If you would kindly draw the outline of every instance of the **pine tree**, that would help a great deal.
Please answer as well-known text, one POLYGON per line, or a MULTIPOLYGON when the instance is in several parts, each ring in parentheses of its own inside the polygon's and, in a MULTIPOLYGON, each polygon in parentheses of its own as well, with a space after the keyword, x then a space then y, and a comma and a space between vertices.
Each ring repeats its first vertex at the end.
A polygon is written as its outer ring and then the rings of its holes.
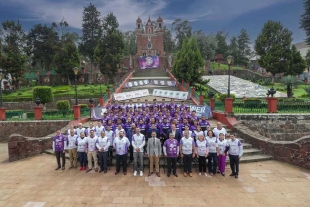
POLYGON ((296 48, 295 45, 292 45, 290 52, 289 60, 287 69, 284 74, 287 75, 295 76, 301 74, 302 74, 306 67, 306 65, 305 61, 302 57, 300 53, 296 48))
POLYGON ((250 46, 251 42, 250 41, 250 37, 245 29, 242 29, 240 32, 240 33, 237 38, 238 46, 238 59, 237 64, 246 65, 247 65, 249 61, 249 57, 251 56, 251 51, 250 46))
POLYGON ((306 38, 305 40, 309 46, 310 44, 310 0, 304 0, 303 5, 304 9, 304 13, 301 15, 300 24, 300 28, 304 29, 306 33, 306 38))

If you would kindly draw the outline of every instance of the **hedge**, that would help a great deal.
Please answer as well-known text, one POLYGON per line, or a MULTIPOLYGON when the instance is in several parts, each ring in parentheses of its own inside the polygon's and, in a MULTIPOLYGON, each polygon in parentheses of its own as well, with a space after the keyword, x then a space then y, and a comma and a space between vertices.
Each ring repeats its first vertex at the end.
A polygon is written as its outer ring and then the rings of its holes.
POLYGON ((61 100, 56 102, 56 106, 58 110, 69 110, 70 108, 70 102, 67 100, 61 100))
POLYGON ((36 99, 36 98, 40 98, 41 103, 44 104, 51 102, 54 100, 53 91, 52 93, 52 88, 47 86, 36 86, 38 87, 34 87, 33 92, 33 101, 37 100, 36 99))

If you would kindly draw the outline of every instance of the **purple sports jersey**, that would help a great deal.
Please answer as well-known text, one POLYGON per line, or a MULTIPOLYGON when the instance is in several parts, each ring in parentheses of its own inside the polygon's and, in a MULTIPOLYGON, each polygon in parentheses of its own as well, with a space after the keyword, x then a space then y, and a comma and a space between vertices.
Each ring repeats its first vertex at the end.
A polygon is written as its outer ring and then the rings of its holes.
POLYGON ((61 135, 56 135, 53 139, 53 150, 56 151, 61 151, 65 150, 66 146, 67 139, 64 135, 60 134, 61 135))
POLYGON ((173 139, 174 140, 169 139, 165 141, 164 144, 165 149, 166 147, 166 151, 167 157, 169 157, 176 158, 178 155, 178 150, 179 144, 177 140, 173 139))

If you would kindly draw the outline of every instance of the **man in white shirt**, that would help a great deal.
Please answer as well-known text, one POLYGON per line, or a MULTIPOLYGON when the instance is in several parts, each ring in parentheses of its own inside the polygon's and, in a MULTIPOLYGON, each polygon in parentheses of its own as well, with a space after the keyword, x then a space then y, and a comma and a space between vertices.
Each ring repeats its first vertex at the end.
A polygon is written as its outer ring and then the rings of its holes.
POLYGON ((188 173, 191 178, 192 176, 192 158, 196 157, 195 156, 195 143, 193 138, 188 136, 190 135, 189 134, 186 130, 184 133, 184 137, 181 139, 180 144, 180 154, 182 159, 183 157, 184 177, 186 177, 188 173))
POLYGON ((94 159, 95 171, 96 172, 98 172, 98 163, 97 154, 97 150, 96 146, 97 138, 95 135, 94 130, 90 130, 90 134, 89 135, 86 139, 86 150, 88 162, 88 170, 85 172, 87 173, 92 170, 92 159, 94 159))
POLYGON ((72 124, 71 123, 70 128, 69 130, 68 128, 67 135, 70 135, 70 132, 73 128, 74 132, 75 133, 74 125, 72 124))
POLYGON ((136 128, 136 134, 133 135, 132 140, 133 153, 134 161, 134 174, 132 175, 136 176, 137 174, 137 166, 138 158, 139 156, 140 172, 140 176, 143 176, 143 149, 145 145, 145 137, 144 135, 140 133, 140 128, 136 128))
POLYGON ((76 168, 77 166, 77 147, 76 142, 78 137, 74 133, 74 129, 72 129, 71 128, 70 133, 67 138, 68 139, 68 143, 67 147, 69 154, 70 165, 69 169, 76 168))
POLYGON ((108 158, 109 156, 108 165, 111 166, 112 166, 113 150, 113 149, 114 133, 112 129, 111 130, 111 126, 108 125, 106 131, 105 130, 105 135, 109 138, 110 142, 110 145, 108 149, 108 158))
POLYGON ((243 154, 243 147, 241 142, 237 139, 236 139, 234 134, 230 134, 230 140, 227 141, 227 145, 225 151, 226 154, 228 151, 230 161, 230 165, 232 173, 231 172, 230 176, 235 176, 235 178, 238 178, 239 170, 239 162, 243 154))
POLYGON ((222 127, 222 123, 220 122, 218 122, 217 125, 217 127, 213 129, 213 133, 214 133, 217 139, 219 139, 219 134, 222 133, 223 133, 226 138, 227 134, 226 129, 222 127))
POLYGON ((78 126, 75 130, 76 133, 79 138, 81 136, 79 135, 83 132, 85 135, 85 129, 82 125, 82 123, 78 123, 78 126))
MULTIPOLYGON (((95 133, 96 131, 96 130, 94 126, 93 127, 93 123, 89 123, 89 129, 88 127, 85 131, 86 136, 90 136, 90 132, 92 129, 95 133)), ((95 135, 96 137, 96 134, 95 135)))
POLYGON ((100 137, 101 136, 101 132, 104 131, 105 131, 104 125, 103 127, 101 121, 99 121, 98 120, 97 125, 95 128, 95 132, 97 137, 100 137))
POLYGON ((120 171, 120 162, 122 161, 124 175, 127 175, 127 162, 128 152, 128 148, 130 145, 130 143, 127 137, 124 136, 124 132, 120 130, 119 135, 119 136, 114 139, 113 146, 115 148, 116 156, 116 170, 115 175, 117 175, 120 171))
POLYGON ((101 173, 103 170, 105 174, 106 172, 107 174, 107 167, 108 153, 108 149, 110 145, 110 139, 106 136, 104 131, 102 131, 100 137, 99 136, 96 142, 96 146, 99 152, 98 151, 100 167, 99 173, 101 173))

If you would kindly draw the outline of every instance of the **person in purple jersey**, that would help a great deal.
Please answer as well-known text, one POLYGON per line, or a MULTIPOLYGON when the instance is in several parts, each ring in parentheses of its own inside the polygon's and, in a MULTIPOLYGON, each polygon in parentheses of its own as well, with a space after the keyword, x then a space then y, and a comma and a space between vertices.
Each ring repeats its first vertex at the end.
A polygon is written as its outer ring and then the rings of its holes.
POLYGON ((162 99, 162 101, 160 105, 159 106, 159 107, 161 110, 167 106, 166 101, 165 103, 165 99, 162 99))
POLYGON ((168 140, 169 129, 170 131, 171 127, 170 123, 167 122, 167 118, 164 118, 163 122, 160 124, 160 136, 164 138, 164 142, 167 138, 168 140))
POLYGON ((140 106, 138 106, 137 109, 139 115, 141 116, 143 112, 142 107, 140 106))
MULTIPOLYGON (((121 111, 123 117, 125 117, 127 112, 126 113, 126 109, 122 108, 121 111)), ((127 105, 126 106, 127 108, 127 105)))
POLYGON ((146 115, 149 115, 151 110, 150 107, 147 106, 145 109, 146 115))
POLYGON ((154 119, 156 121, 155 119, 156 117, 153 112, 154 111, 150 111, 148 117, 150 119, 154 119))
POLYGON ((146 110, 146 107, 150 107, 149 101, 146 99, 145 102, 142 107, 143 110, 146 110))
POLYGON ((171 99, 171 103, 169 105, 169 110, 171 111, 175 111, 175 110, 177 106, 175 103, 175 100, 173 99, 171 99))
POLYGON ((130 106, 128 106, 128 110, 127 115, 127 117, 129 113, 131 117, 132 116, 134 115, 134 108, 130 106))
POLYGON ((156 137, 159 137, 160 134, 159 133, 158 129, 157 129, 155 124, 154 123, 152 124, 151 125, 148 130, 148 135, 147 133, 148 136, 146 137, 150 138, 151 137, 153 132, 157 133, 156 134, 156 137))
POLYGON ((101 119, 104 127, 106 127, 108 118, 107 112, 104 112, 103 117, 101 119))
POLYGON ((198 124, 201 126, 202 131, 205 131, 209 125, 210 128, 210 124, 207 120, 205 115, 202 115, 201 119, 198 124))
POLYGON ((180 125, 181 129, 180 130, 184 131, 186 126, 188 126, 190 130, 190 124, 188 123, 188 119, 183 119, 183 123, 181 124, 180 125))
POLYGON ((156 122, 155 118, 150 118, 150 123, 149 121, 148 127, 150 128, 152 124, 154 124, 157 130, 158 128, 158 124, 156 122))
POLYGON ((193 131, 197 130, 197 129, 199 125, 198 126, 198 121, 196 120, 195 119, 192 123, 191 127, 190 125, 190 130, 193 131))
POLYGON ((145 137, 147 134, 147 129, 148 131, 147 125, 142 121, 144 120, 140 119, 138 125, 137 126, 140 130, 140 131, 145 137))
POLYGON ((120 107, 120 106, 117 100, 115 100, 114 105, 113 103, 112 108, 113 110, 117 109, 117 111, 120 107))
POLYGON ((180 117, 178 112, 175 112, 174 117, 173 118, 177 120, 179 123, 181 119, 181 117, 180 117))
POLYGON ((171 164, 172 166, 172 171, 174 176, 178 177, 178 176, 176 172, 176 166, 177 158, 179 154, 179 144, 177 140, 173 138, 175 137, 174 136, 171 132, 169 135, 169 139, 168 139, 164 142, 163 149, 164 154, 167 160, 167 168, 168 168, 167 172, 167 176, 170 177, 171 171, 171 164))
POLYGON ((188 119, 189 118, 186 110, 182 110, 182 114, 180 116, 182 120, 184 119, 188 119))
POLYGON ((183 137, 180 142, 180 153, 181 157, 183 160, 184 174, 183 174, 185 178, 187 175, 188 174, 191 178, 192 176, 192 160, 195 156, 195 143, 193 139, 194 138, 189 137, 189 133, 187 132, 185 132, 183 137))
POLYGON ((154 110, 155 107, 158 107, 159 109, 159 106, 157 102, 157 99, 153 99, 153 104, 151 106, 151 110, 154 110))
POLYGON ((197 111, 192 111, 190 117, 192 123, 195 121, 197 121, 197 126, 198 124, 199 118, 197 117, 196 112, 197 111))
POLYGON ((168 119, 166 120, 170 123, 171 122, 173 118, 171 116, 170 111, 167 111, 165 115, 163 116, 168 119))
POLYGON ((108 109, 111 110, 112 108, 111 101, 108 101, 107 105, 105 106, 107 110, 108 109))
POLYGON ((128 174, 127 173, 127 166, 128 148, 130 144, 130 143, 127 137, 124 136, 124 132, 122 131, 120 131, 118 137, 116 137, 113 143, 113 147, 115 148, 116 156, 116 170, 115 175, 117 175, 120 171, 120 162, 122 161, 124 175, 128 174))
POLYGON ((136 124, 138 124, 140 117, 140 115, 139 115, 137 110, 135 110, 134 114, 132 118, 133 118, 133 122, 136 124))
POLYGON ((144 123, 147 124, 149 123, 149 119, 145 111, 143 111, 143 113, 140 117, 141 121, 142 119, 144 123))
POLYGON ((126 110, 127 109, 127 105, 126 104, 124 100, 120 106, 121 110, 124 110, 122 109, 126 110))
POLYGON ((158 106, 154 107, 153 112, 154 117, 157 117, 160 111, 158 107, 156 107, 158 106))
POLYGON ((56 134, 53 139, 53 152, 56 156, 57 164, 58 165, 56 169, 54 170, 59 170, 61 168, 60 157, 62 158, 62 170, 65 170, 65 150, 67 147, 67 138, 62 134, 61 133, 59 129, 58 131, 57 129, 56 134))
MULTIPOLYGON (((176 129, 180 131, 180 134, 182 132, 180 126, 179 121, 178 123, 177 119, 173 119, 172 123, 170 124, 174 124, 176 128, 176 129)), ((169 123, 169 120, 166 121, 169 123)), ((179 141, 179 140, 178 139, 178 141, 179 141)))
POLYGON ((132 100, 129 100, 129 104, 127 106, 127 111, 130 111, 131 108, 131 112, 130 113, 132 114, 135 108, 135 103, 134 105, 132 100))
POLYGON ((131 118, 127 118, 127 122, 124 124, 124 128, 127 134, 127 130, 128 132, 131 128, 132 123, 133 123, 131 118))
MULTIPOLYGON (((115 125, 116 127, 120 124, 122 127, 123 128, 124 128, 124 124, 123 124, 125 119, 124 118, 122 119, 117 119, 117 121, 115 125)), ((113 130, 112 128, 110 129, 114 131, 115 131, 115 129, 113 130)))
POLYGON ((164 117, 161 111, 160 111, 157 117, 156 118, 157 122, 160 124, 164 121, 164 117))
POLYGON ((108 126, 110 126, 113 131, 115 130, 116 126, 112 121, 113 120, 109 119, 105 128, 108 126))
POLYGON ((182 112, 184 111, 182 110, 186 110, 186 106, 184 101, 181 101, 181 105, 179 107, 182 112))

